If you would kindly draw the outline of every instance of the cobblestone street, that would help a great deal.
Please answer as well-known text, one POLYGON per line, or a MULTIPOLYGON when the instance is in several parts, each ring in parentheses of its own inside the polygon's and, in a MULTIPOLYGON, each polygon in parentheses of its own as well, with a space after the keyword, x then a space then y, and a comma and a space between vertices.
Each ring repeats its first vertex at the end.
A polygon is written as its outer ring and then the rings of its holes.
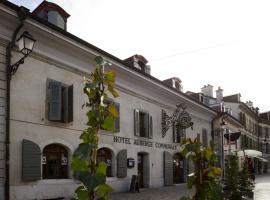
POLYGON ((140 193, 132 193, 128 192, 124 193, 115 193, 110 196, 110 200, 178 200, 180 197, 189 195, 191 192, 187 190, 186 184, 180 184, 178 185, 165 187, 152 189, 142 189, 141 188, 140 193))
MULTIPOLYGON (((140 193, 132 193, 128 192, 122 193, 115 193, 110 196, 110 200, 177 200, 181 197, 184 196, 191 195, 191 192, 187 190, 186 185, 187 184, 180 184, 180 185, 165 187, 152 189, 142 189, 141 188, 140 193)), ((256 181, 254 192, 254 200, 269 200, 270 198, 270 175, 260 175, 256 177, 256 181)))

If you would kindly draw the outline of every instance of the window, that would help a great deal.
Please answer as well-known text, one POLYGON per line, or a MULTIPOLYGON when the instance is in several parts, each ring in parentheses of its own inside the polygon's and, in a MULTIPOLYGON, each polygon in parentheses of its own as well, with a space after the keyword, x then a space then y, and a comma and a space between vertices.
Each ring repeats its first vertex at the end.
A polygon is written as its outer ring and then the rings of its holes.
POLYGON ((53 144, 46 146, 43 151, 42 161, 43 175, 43 179, 61 179, 68 178, 68 153, 66 149, 62 146, 57 144, 53 144))
POLYGON ((176 143, 181 143, 182 141, 182 139, 184 139, 186 135, 186 129, 181 129, 179 125, 176 123, 174 123, 173 128, 173 142, 176 143))
POLYGON ((63 29, 67 29, 65 28, 66 24, 62 16, 56 11, 52 11, 54 10, 48 12, 48 21, 53 24, 63 29))
POLYGON ((145 137, 147 138, 151 138, 153 137, 152 122, 152 116, 150 116, 147 112, 136 109, 134 111, 134 123, 135 129, 134 127, 135 132, 135 136, 145 137))
POLYGON ((66 85, 62 83, 55 81, 49 81, 48 88, 48 96, 47 100, 48 104, 48 120, 51 121, 61 122, 65 123, 69 123, 73 121, 73 85, 69 86, 66 85))
POLYGON ((97 163, 102 162, 102 161, 106 163, 107 167, 106 172, 106 176, 108 177, 112 177, 112 155, 111 151, 107 148, 100 148, 102 149, 98 149, 97 156, 97 163))

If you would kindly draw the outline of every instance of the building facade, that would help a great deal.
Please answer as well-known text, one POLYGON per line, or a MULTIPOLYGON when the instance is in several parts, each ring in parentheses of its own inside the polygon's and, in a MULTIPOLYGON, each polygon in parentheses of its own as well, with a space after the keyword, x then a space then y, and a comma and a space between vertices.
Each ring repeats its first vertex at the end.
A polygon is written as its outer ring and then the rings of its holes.
MULTIPOLYGON (((113 100, 117 106, 120 116, 116 122, 117 132, 101 131, 99 145, 98 160, 107 162, 107 182, 117 191, 128 191, 132 175, 139 175, 140 187, 160 187, 185 182, 187 174, 192 172, 192 168, 179 153, 179 143, 183 137, 195 138, 199 134, 204 145, 208 145, 211 138, 211 122, 217 114, 214 110, 198 102, 181 92, 180 88, 174 88, 150 75, 150 68, 147 64, 147 60, 141 56, 137 56, 124 61, 74 36, 66 31, 66 19, 69 15, 55 5, 49 4, 45 1, 48 7, 47 13, 37 14, 44 11, 44 5, 39 6, 34 13, 30 13, 21 31, 28 30, 37 40, 34 51, 19 68, 12 78, 10 88, 10 136, 9 183, 10 199, 44 199, 64 197, 73 197, 75 188, 81 183, 74 179, 70 166, 71 156, 80 142, 79 137, 86 126, 86 111, 80 108, 87 98, 83 93, 83 77, 88 76, 95 66, 94 59, 98 55, 103 57, 112 65, 105 65, 106 70, 112 70, 116 72, 116 89, 120 92, 120 97, 113 100), (185 111, 189 114, 194 125, 184 131, 178 130, 173 126, 162 136, 162 111, 169 116, 173 114, 178 104, 185 104, 185 111), (51 21, 46 21, 47 17, 51 17, 51 21)), ((3 78, 6 69, 5 56, 5 49, 12 36, 18 22, 17 11, 20 7, 5 1, 0 3, 0 48, 1 58, 0 67, 3 71, 3 78)), ((0 167, 0 185, 4 189, 5 175, 5 168, 0 167)), ((5 103, 3 99, 1 110, 2 112, 0 128, 4 125, 5 103)), ((20 58, 20 54, 15 49, 12 53, 12 64, 20 58)), ((4 156, 4 144, 5 138, 3 129, 3 135, 0 151, 0 155, 4 156)), ((5 98, 5 79, 3 79, 3 94, 0 99, 5 98)), ((0 161, 1 166, 5 165, 3 157, 0 161)), ((3 189, 0 195, 4 196, 3 189)))

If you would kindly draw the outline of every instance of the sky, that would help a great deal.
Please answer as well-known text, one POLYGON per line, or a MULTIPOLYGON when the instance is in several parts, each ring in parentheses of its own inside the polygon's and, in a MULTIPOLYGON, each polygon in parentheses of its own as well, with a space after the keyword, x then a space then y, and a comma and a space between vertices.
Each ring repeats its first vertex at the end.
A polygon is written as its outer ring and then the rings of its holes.
MULTIPOLYGON (((255 107, 259 107, 261 112, 270 111, 270 93, 269 89, 270 83, 270 36, 270 0, 264 0, 135 0, 50 0, 65 9, 72 16, 68 19, 67 30, 77 36, 119 58, 124 59, 135 54, 143 55, 148 61, 151 66, 151 74, 161 80, 173 77, 178 77, 182 80, 184 91, 200 92, 201 87, 208 84, 214 86, 214 91, 220 86, 224 91, 224 96, 241 92, 243 102, 251 100, 255 107)), ((42 0, 10 0, 15 4, 24 6, 32 10, 42 2, 42 0)))

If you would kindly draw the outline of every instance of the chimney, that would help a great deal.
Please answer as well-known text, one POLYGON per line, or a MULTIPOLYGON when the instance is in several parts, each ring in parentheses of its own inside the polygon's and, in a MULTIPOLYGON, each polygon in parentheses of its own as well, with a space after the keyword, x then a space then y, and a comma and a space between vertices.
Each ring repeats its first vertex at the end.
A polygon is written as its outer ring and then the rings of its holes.
POLYGON ((218 103, 221 103, 223 100, 223 88, 222 90, 219 86, 217 91, 216 89, 216 99, 218 103))
POLYGON ((51 2, 47 2, 46 0, 42 2, 32 13, 37 16, 60 28, 66 30, 67 26, 67 20, 70 15, 62 8, 56 4, 51 2))
POLYGON ((206 96, 211 97, 213 97, 213 86, 209 84, 207 85, 205 85, 205 86, 201 88, 201 92, 206 96))

